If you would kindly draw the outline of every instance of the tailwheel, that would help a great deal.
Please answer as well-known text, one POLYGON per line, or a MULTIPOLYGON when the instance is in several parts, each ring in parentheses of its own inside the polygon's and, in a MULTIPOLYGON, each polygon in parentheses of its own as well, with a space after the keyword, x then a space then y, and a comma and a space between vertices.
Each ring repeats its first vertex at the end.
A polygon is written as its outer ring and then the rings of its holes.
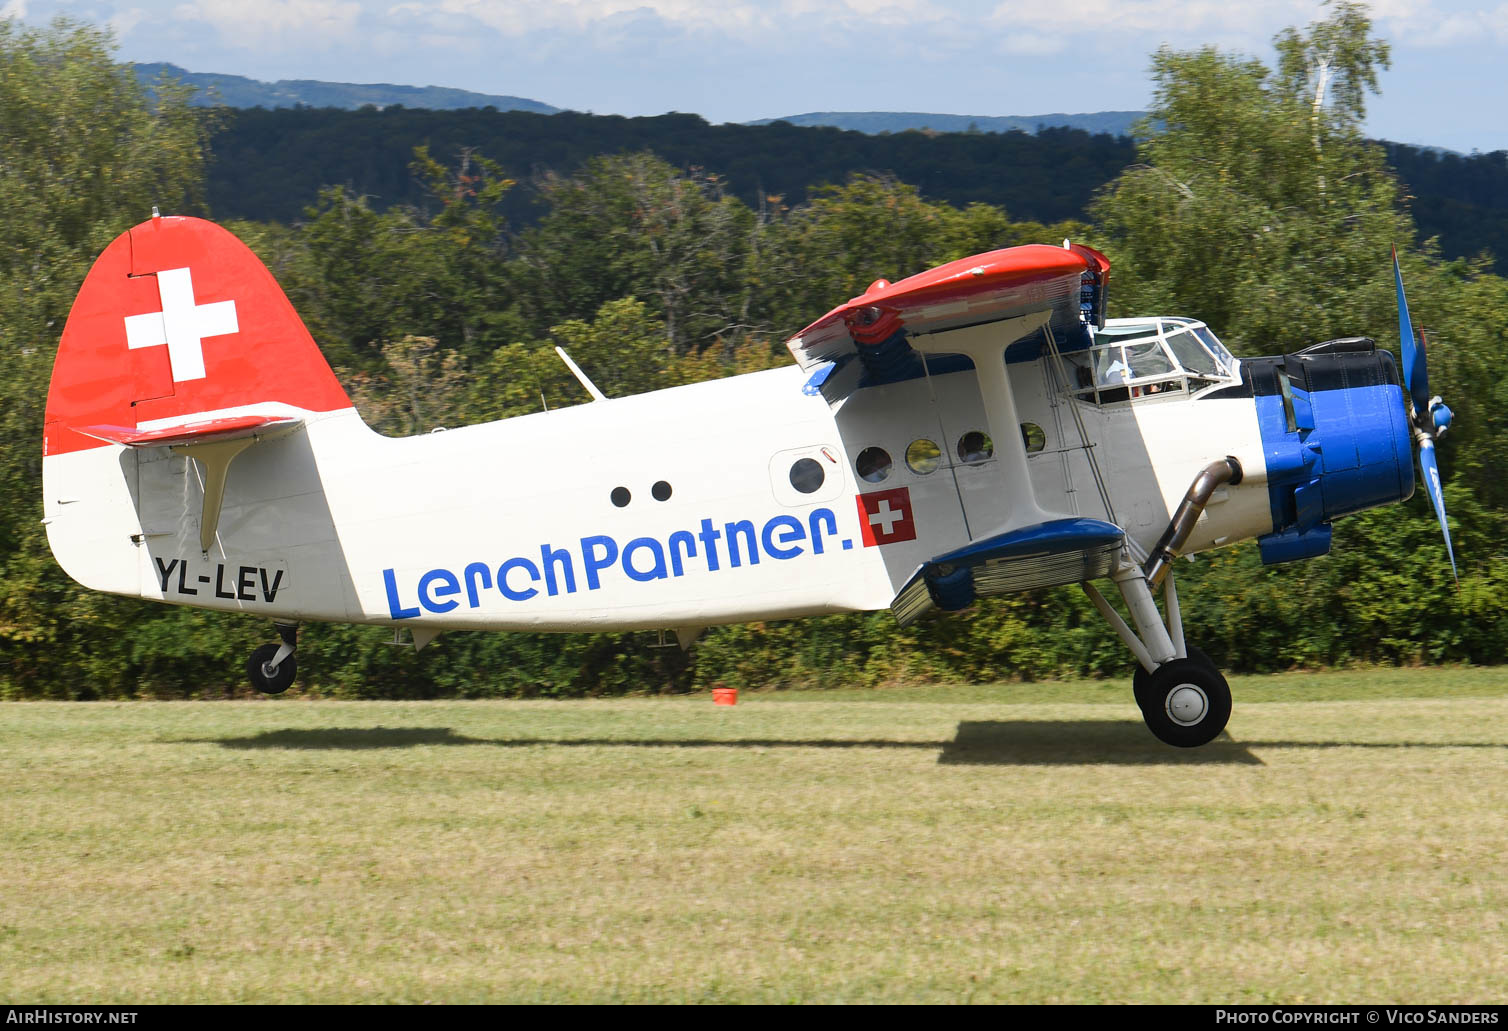
POLYGON ((281 645, 269 643, 259 647, 252 653, 247 665, 247 673, 253 687, 262 694, 275 695, 284 693, 292 683, 296 674, 297 663, 293 655, 288 655, 274 666, 272 662, 281 645))
POLYGON ((276 629, 281 640, 278 644, 266 644, 256 649, 249 658, 247 665, 247 673, 252 686, 260 693, 271 695, 280 695, 290 687, 296 677, 297 665, 295 655, 297 628, 295 624, 278 623, 276 629))
POLYGON ((1214 739, 1226 726, 1232 710, 1231 693, 1226 680, 1207 658, 1194 657, 1190 648, 1191 657, 1168 661, 1146 677, 1145 689, 1137 695, 1148 727, 1162 742, 1179 747, 1198 747, 1214 739))

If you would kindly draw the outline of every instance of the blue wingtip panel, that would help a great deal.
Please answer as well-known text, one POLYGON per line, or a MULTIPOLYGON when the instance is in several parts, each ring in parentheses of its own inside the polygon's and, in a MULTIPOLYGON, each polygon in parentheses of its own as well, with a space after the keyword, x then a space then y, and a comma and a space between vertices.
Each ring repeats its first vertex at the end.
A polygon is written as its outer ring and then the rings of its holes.
POLYGON ((973 564, 991 560, 1024 557, 1030 555, 1078 552, 1103 546, 1120 543, 1125 535, 1119 527, 1104 521, 1087 518, 1071 518, 1044 522, 974 542, 965 547, 935 558, 932 564, 973 564))

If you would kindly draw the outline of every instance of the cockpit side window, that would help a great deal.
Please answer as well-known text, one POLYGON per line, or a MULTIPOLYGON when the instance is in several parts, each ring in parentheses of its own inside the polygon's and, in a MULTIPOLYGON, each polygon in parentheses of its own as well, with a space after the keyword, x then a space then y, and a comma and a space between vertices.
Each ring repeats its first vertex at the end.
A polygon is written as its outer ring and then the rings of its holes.
POLYGON ((1126 364, 1133 378, 1168 375, 1177 371, 1158 341, 1154 340, 1128 344, 1124 347, 1126 364))
POLYGON ((1182 366, 1194 375, 1216 377, 1222 374, 1214 356, 1206 349, 1192 332, 1186 329, 1170 334, 1167 338, 1167 342, 1182 366))
POLYGON ((1094 333, 1094 344, 1090 349, 1064 356, 1068 378, 1067 390, 1082 400, 1103 405, 1161 394, 1192 392, 1236 377, 1236 361, 1204 324, 1185 318, 1126 320, 1120 324, 1109 324, 1094 333))
POLYGON ((1232 374, 1236 363, 1234 357, 1206 326, 1196 326, 1193 331, 1217 359, 1226 374, 1232 374))

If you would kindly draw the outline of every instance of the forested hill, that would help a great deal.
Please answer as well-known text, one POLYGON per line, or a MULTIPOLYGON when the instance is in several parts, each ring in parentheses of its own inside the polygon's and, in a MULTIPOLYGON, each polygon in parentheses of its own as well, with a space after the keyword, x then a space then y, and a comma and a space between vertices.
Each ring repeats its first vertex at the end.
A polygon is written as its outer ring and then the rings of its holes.
POLYGON ((1485 250, 1495 256, 1498 274, 1508 273, 1508 150, 1467 156, 1391 143, 1385 143, 1388 161, 1408 188, 1410 204, 1422 237, 1439 235, 1442 251, 1447 257, 1473 256, 1485 250))
POLYGON ((493 106, 499 110, 521 110, 548 114, 560 109, 538 101, 509 95, 495 95, 439 86, 416 86, 386 83, 348 83, 317 80, 280 80, 269 82, 238 75, 191 72, 171 63, 136 63, 133 67, 137 77, 150 93, 164 76, 196 89, 190 103, 196 106, 226 105, 231 108, 281 108, 301 106, 355 109, 368 105, 382 107, 398 104, 438 110, 493 106))
POLYGON ((801 126, 825 126, 855 130, 871 134, 912 130, 944 132, 981 132, 1000 133, 1013 131, 1036 132, 1045 127, 1081 129, 1094 134, 1103 133, 1120 136, 1130 135, 1135 122, 1145 116, 1145 111, 1103 111, 1088 113, 1056 113, 1022 116, 984 116, 913 112, 817 112, 754 120, 744 124, 761 125, 782 121, 801 126))
MULTIPOLYGON (((696 166, 723 177, 734 194, 752 206, 774 195, 790 205, 804 200, 808 186, 843 182, 855 171, 889 172, 930 198, 960 205, 976 201, 1002 205, 1015 216, 1049 222, 1080 217, 1091 195, 1135 159, 1130 139, 1050 128, 1035 136, 1026 133, 930 134, 911 132, 879 136, 827 127, 712 125, 690 113, 634 118, 567 113, 551 115, 480 110, 440 111, 389 108, 352 111, 301 109, 235 111, 213 142, 208 194, 214 216, 285 222, 296 220, 322 185, 346 185, 370 197, 374 208, 421 201, 422 190, 409 171, 414 146, 427 144, 434 155, 447 160, 467 146, 499 162, 507 174, 524 184, 536 170, 550 169, 567 175, 595 155, 647 150, 682 168, 696 166)), ((510 220, 531 220, 527 189, 513 191, 510 220)))
MULTIPOLYGON (((552 115, 480 109, 441 111, 392 107, 383 110, 253 109, 232 111, 213 142, 207 194, 215 217, 287 222, 297 220, 322 185, 345 185, 369 197, 374 208, 421 202, 423 190, 409 171, 414 146, 425 144, 444 160, 468 146, 499 162, 522 186, 507 197, 506 214, 516 224, 532 222, 536 215, 528 180, 544 168, 568 175, 592 156, 646 149, 683 168, 698 167, 722 176, 733 194, 753 207, 773 196, 788 204, 802 202, 810 185, 843 182, 853 172, 885 172, 918 187, 924 196, 955 205, 982 202, 1004 207, 1015 218, 1046 223, 1082 217, 1090 197, 1137 159, 1131 139, 1064 128, 1045 128, 1039 133, 943 133, 912 131, 882 135, 777 122, 766 125, 711 124, 690 113, 634 118, 564 112, 552 115)), ((1388 143, 1388 159, 1408 188, 1421 237, 1439 236, 1446 257, 1472 256, 1486 249, 1508 270, 1508 152, 1465 156, 1388 143)))

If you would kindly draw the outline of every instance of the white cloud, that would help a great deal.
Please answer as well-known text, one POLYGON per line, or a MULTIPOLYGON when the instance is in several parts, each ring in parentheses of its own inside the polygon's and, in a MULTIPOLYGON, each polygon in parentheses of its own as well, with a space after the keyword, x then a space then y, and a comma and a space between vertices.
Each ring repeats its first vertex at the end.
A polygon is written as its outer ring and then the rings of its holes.
POLYGON ((1060 34, 1047 34, 1025 31, 1011 31, 1002 33, 998 43, 998 48, 1001 53, 1019 57, 1052 56, 1063 52, 1069 41, 1060 34))
POLYGON ((1095 37, 1112 40, 1128 34, 1160 36, 1179 39, 1216 34, 1263 42, 1282 26, 1302 24, 1319 15, 1318 5, 1307 0, 1246 0, 1240 4, 1216 0, 1076 0, 1072 3, 1049 4, 1008 0, 997 5, 990 14, 990 23, 996 27, 1055 33, 1063 37, 1095 37))
POLYGON ((240 0, 196 0, 192 3, 183 3, 174 9, 173 16, 183 21, 201 21, 213 26, 226 41, 233 44, 256 45, 264 42, 270 37, 294 37, 312 42, 325 41, 319 38, 348 36, 355 30, 362 6, 354 0, 260 0, 254 4, 240 0))
POLYGON ((138 7, 116 11, 108 20, 108 25, 114 32, 117 39, 123 38, 127 35, 139 24, 148 18, 148 12, 138 7))
POLYGON ((11 18, 24 19, 27 15, 27 7, 26 0, 8 0, 0 10, 0 19, 6 19, 11 18))
MULTIPOLYGON (((510 37, 541 30, 592 30, 613 19, 632 18, 654 19, 671 29, 741 36, 752 31, 775 34, 790 32, 798 22, 806 29, 816 25, 829 32, 861 32, 868 28, 916 26, 941 23, 960 17, 957 6, 946 6, 936 0, 730 0, 713 4, 700 0, 553 0, 547 4, 534 0, 406 0, 386 8, 388 16, 432 22, 457 17, 465 17, 510 37)), ((977 0, 965 0, 964 6, 985 6, 977 0)))
POLYGON ((1500 4, 1495 8, 1472 4, 1451 3, 1447 0, 1404 2, 1396 0, 1376 12, 1379 27, 1396 48, 1443 48, 1476 45, 1486 42, 1508 42, 1508 3, 1500 4))

